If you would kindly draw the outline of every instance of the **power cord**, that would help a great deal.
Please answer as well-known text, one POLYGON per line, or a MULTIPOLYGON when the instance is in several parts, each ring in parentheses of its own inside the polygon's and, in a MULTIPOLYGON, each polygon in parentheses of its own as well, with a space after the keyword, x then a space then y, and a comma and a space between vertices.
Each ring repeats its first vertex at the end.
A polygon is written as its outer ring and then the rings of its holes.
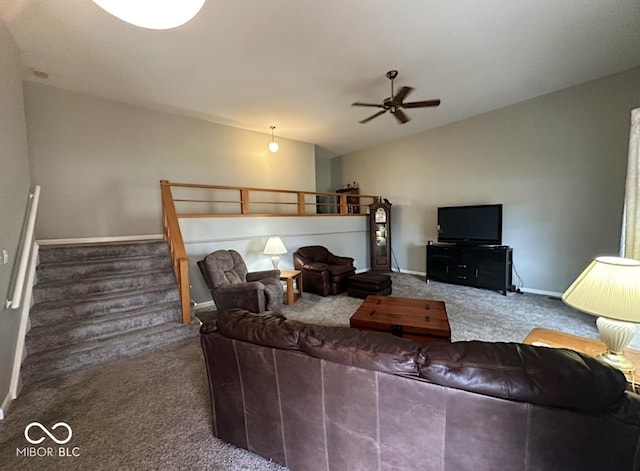
POLYGON ((391 251, 392 259, 395 260, 397 271, 399 274, 400 272, 400 270, 399 265, 395 256, 395 254, 392 248, 391 247, 391 251))
POLYGON ((522 279, 519 274, 516 268, 515 263, 512 262, 512 268, 515 275, 519 282, 518 285, 512 286, 511 292, 512 291, 519 294, 523 294, 522 290, 520 289, 522 288, 524 284, 522 279))

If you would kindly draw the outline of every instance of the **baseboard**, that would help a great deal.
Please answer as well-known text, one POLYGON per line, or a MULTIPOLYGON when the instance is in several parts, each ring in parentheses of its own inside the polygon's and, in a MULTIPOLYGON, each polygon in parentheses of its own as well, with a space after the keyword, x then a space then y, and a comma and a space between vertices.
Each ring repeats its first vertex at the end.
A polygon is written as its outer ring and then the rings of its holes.
POLYGON ((134 241, 151 240, 162 240, 164 236, 156 234, 150 235, 119 236, 100 237, 80 238, 54 239, 44 239, 36 241, 41 245, 52 245, 97 243, 120 242, 134 241))
POLYGON ((561 299, 560 298, 562 297, 562 293, 543 290, 521 287, 520 291, 527 293, 552 297, 561 299))

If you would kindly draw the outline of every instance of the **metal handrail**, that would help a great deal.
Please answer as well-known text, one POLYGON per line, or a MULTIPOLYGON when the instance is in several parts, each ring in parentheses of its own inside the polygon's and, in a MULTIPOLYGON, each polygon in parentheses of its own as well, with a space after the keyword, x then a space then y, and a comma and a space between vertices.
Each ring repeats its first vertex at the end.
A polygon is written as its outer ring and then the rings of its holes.
POLYGON ((22 293, 27 274, 27 270, 29 262, 29 258, 34 239, 35 223, 37 214, 40 192, 40 185, 36 185, 33 192, 29 193, 30 204, 26 229, 20 246, 21 254, 16 280, 11 298, 6 300, 6 309, 18 309, 21 305, 22 293))

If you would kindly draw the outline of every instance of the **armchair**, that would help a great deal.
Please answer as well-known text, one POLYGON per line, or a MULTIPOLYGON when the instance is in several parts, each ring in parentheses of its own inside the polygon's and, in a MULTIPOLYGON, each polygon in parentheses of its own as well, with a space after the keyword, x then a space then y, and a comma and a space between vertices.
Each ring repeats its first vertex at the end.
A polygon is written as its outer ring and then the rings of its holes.
POLYGON ((249 272, 241 255, 236 250, 218 250, 208 255, 197 263, 204 279, 211 292, 212 297, 218 311, 230 308, 241 308, 256 313, 271 311, 277 313, 281 312, 283 303, 283 288, 279 278, 281 270, 269 270, 253 272, 249 272))
POLYGON ((346 290, 348 278, 355 274, 354 259, 350 257, 338 256, 334 255, 326 248, 322 246, 308 246, 301 247, 293 254, 294 268, 302 271, 303 283, 305 291, 315 293, 324 296, 338 294, 346 290))

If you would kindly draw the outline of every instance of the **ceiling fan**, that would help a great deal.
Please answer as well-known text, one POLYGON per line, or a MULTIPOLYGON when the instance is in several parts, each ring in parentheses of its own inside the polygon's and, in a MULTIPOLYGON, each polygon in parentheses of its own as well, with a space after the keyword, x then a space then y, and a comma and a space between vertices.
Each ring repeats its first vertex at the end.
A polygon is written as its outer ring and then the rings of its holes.
POLYGON ((391 70, 386 73, 386 77, 391 80, 391 96, 383 100, 382 104, 377 104, 354 102, 351 106, 362 106, 382 108, 383 109, 358 123, 365 123, 389 111, 393 114, 400 124, 404 124, 410 120, 401 109, 428 107, 438 106, 441 103, 439 99, 411 102, 404 102, 404 100, 413 89, 412 87, 402 87, 396 96, 394 93, 394 80, 398 74, 398 70, 391 70))

